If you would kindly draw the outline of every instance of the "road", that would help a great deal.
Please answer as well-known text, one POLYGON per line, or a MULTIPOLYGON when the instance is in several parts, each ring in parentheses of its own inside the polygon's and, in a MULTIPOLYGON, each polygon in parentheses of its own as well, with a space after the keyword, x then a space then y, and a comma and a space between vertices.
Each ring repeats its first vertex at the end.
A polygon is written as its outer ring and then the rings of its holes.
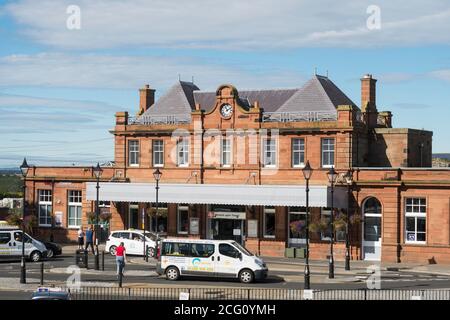
MULTIPOLYGON (((132 263, 127 263, 123 285, 126 286, 161 287, 228 287, 303 289, 303 267, 293 264, 277 262, 277 259, 271 259, 267 262, 269 269, 269 276, 266 280, 244 286, 236 280, 223 280, 192 278, 188 278, 175 282, 171 282, 155 273, 155 261, 150 258, 150 263, 144 265, 142 257, 131 257, 132 263)), ((398 271, 385 271, 381 273, 381 289, 427 289, 450 288, 450 276, 418 273, 396 270, 398 271)), ((352 276, 346 276, 342 266, 337 263, 336 272, 336 279, 332 281, 327 280, 327 268, 312 264, 311 269, 311 288, 316 289, 363 289, 368 287, 363 276, 361 281, 355 281, 355 275, 363 275, 361 270, 353 271, 352 276)), ((0 262, 0 299, 29 299, 30 292, 23 292, 29 288, 17 286, 20 269, 20 262, 0 262)), ((92 286, 107 286, 111 287, 117 285, 115 258, 105 253, 105 272, 93 270, 93 256, 89 254, 89 270, 82 269, 81 280, 83 284, 88 284, 92 286)), ((75 256, 66 254, 45 262, 44 284, 65 285, 70 273, 66 273, 67 267, 75 264, 75 256)), ((27 263, 27 281, 37 286, 40 278, 40 263, 27 263)))

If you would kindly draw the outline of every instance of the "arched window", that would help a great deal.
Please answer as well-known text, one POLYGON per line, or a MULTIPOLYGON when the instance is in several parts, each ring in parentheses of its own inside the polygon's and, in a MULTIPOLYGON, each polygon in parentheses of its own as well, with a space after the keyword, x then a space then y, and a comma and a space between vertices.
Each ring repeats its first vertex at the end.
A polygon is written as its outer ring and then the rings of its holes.
POLYGON ((382 210, 381 203, 376 198, 372 197, 367 199, 366 199, 363 206, 363 213, 366 214, 382 214, 382 210))
POLYGON ((381 222, 382 208, 381 204, 378 199, 372 197, 365 200, 363 204, 364 224, 364 241, 380 241, 381 237, 381 222))

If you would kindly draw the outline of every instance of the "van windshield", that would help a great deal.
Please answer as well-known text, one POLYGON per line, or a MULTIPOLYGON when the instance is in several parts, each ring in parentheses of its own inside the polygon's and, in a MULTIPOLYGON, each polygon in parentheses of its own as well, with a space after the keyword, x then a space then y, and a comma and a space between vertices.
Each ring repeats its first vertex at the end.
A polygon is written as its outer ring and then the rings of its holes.
POLYGON ((242 252, 248 256, 254 256, 254 254, 253 254, 245 248, 236 242, 232 242, 232 244, 242 252))

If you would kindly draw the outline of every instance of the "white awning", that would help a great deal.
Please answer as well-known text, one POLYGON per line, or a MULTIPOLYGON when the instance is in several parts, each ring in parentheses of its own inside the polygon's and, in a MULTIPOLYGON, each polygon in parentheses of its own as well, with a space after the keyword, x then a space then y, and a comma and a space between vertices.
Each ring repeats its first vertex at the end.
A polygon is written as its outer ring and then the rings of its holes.
MULTIPOLYGON (((240 205, 283 206, 306 206, 306 197, 305 186, 301 185, 245 185, 223 184, 160 184, 159 195, 159 202, 164 203, 189 204, 207 204, 240 205)), ((154 183, 129 183, 107 182, 105 183, 100 183, 99 196, 99 201, 128 202, 155 202, 156 192, 154 183)), ((330 187, 326 186, 310 186, 309 199, 309 207, 331 207, 331 196, 330 187)), ((334 208, 347 208, 347 192, 346 188, 338 187, 334 187, 334 208)), ((86 182, 87 196, 87 200, 96 201, 96 182, 86 182)))

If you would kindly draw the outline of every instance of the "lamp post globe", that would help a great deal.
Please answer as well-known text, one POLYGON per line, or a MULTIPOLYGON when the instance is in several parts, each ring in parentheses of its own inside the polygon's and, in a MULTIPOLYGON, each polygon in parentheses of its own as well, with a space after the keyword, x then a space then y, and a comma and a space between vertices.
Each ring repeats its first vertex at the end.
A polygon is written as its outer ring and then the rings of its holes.
POLYGON ((27 162, 25 157, 22 164, 20 167, 21 173, 23 177, 23 201, 22 210, 23 208, 22 215, 22 243, 21 262, 20 283, 25 285, 26 281, 26 272, 25 251, 25 218, 25 214, 26 192, 26 178, 29 170, 29 166, 27 162))

